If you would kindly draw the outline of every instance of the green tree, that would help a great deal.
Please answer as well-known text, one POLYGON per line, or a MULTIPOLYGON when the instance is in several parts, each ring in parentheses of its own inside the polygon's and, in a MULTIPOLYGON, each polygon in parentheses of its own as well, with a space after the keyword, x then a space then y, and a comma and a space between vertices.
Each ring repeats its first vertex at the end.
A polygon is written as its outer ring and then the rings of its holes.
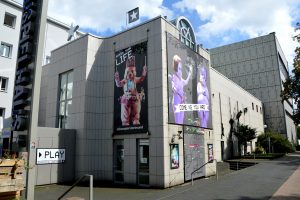
MULTIPOLYGON (((286 81, 283 84, 284 89, 281 93, 281 95, 282 101, 286 100, 293 99, 296 107, 294 110, 293 117, 295 124, 300 124, 300 47, 298 46, 295 51, 296 55, 293 61, 294 61, 293 65, 294 69, 292 71, 292 75, 288 77, 286 81)), ((293 37, 293 39, 298 41, 299 44, 300 42, 300 34, 298 34, 293 37)), ((299 31, 300 29, 300 24, 298 21, 295 31, 299 31)))
POLYGON ((247 150, 247 142, 248 142, 256 138, 256 129, 252 128, 247 125, 240 124, 237 126, 237 130, 234 133, 234 134, 238 139, 239 145, 243 144, 244 146, 244 154, 246 154, 247 150))

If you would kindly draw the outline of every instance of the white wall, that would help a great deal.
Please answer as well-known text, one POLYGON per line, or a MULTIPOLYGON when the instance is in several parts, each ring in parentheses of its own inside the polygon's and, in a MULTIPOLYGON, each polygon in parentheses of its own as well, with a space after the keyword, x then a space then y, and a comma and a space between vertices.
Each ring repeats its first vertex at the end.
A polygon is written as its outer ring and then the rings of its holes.
POLYGON ((16 62, 17 57, 18 41, 20 28, 21 12, 21 8, 16 5, 14 2, 13 6, 5 1, 0 1, 0 42, 4 42, 12 45, 12 53, 10 58, 0 57, 0 76, 8 78, 8 85, 7 92, 0 92, 0 107, 5 108, 5 112, 4 127, 10 127, 10 121, 7 119, 11 116, 14 81, 16 62), (6 12, 16 16, 16 20, 15 27, 13 28, 4 25, 4 17, 6 12))
MULTIPOLYGON (((229 148, 230 134, 230 126, 229 121, 231 118, 236 119, 236 115, 238 111, 243 110, 247 107, 247 112, 242 114, 239 121, 242 124, 248 125, 252 128, 256 128, 258 135, 264 131, 263 125, 263 113, 260 113, 260 108, 262 108, 262 102, 249 93, 217 71, 211 67, 210 73, 212 104, 212 108, 213 110, 212 115, 213 119, 214 139, 214 146, 216 158, 219 161, 221 161, 221 141, 224 141, 225 149, 229 148), (224 132, 225 136, 221 138, 221 115, 224 128, 224 132), (252 108, 252 102, 254 105, 254 111, 252 108), (256 106, 258 106, 258 113, 256 110, 256 106)), ((230 151, 228 151, 224 159, 228 159, 230 156, 230 151)))
MULTIPOLYGON (((0 76, 7 77, 9 80, 8 85, 7 92, 0 92, 0 107, 5 109, 5 118, 4 125, 7 130, 10 130, 11 122, 7 119, 11 117, 12 103, 14 84, 17 55, 19 53, 17 52, 19 40, 20 25, 21 21, 22 9, 22 5, 13 1, 9 0, 2 0, 0 3, 0 42, 4 42, 13 45, 12 51, 13 50, 11 58, 0 57, 0 76), (8 27, 3 24, 4 20, 5 12, 9 13, 16 16, 16 21, 15 28, 8 27)), ((66 43, 67 43, 68 31, 69 26, 49 17, 47 20, 45 36, 45 44, 43 56, 43 64, 45 64, 46 56, 50 56, 50 52, 54 49, 66 43)), ((82 37, 83 33, 77 33, 82 37)))

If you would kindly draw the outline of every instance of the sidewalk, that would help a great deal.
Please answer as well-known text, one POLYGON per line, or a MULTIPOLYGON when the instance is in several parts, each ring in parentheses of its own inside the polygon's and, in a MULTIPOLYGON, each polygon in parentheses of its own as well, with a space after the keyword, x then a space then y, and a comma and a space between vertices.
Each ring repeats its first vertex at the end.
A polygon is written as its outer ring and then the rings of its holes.
MULTIPOLYGON (((300 199, 300 167, 297 168, 297 169, 288 179, 274 194, 270 200, 293 200, 300 199)), ((293 154, 290 156, 296 156, 298 155, 293 154)), ((299 153, 298 157, 300 158, 300 154, 299 153)))
MULTIPOLYGON (((140 200, 142 199, 151 200, 155 199, 160 200, 170 199, 175 200, 183 200, 187 199, 192 200, 245 200, 268 200, 272 197, 272 200, 293 200, 300 199, 300 151, 294 154, 290 154, 283 158, 260 163, 254 166, 219 177, 217 181, 215 176, 208 179, 200 179, 195 181, 193 186, 189 183, 167 189, 148 189, 126 188, 94 187, 94 200, 114 200, 118 199, 123 200, 140 200)), ((52 200, 56 199, 69 188, 69 186, 55 185, 48 185, 46 186, 40 186, 35 188, 35 200, 52 200)), ((88 200, 89 188, 87 187, 75 187, 64 199, 71 197, 81 197, 88 200)))

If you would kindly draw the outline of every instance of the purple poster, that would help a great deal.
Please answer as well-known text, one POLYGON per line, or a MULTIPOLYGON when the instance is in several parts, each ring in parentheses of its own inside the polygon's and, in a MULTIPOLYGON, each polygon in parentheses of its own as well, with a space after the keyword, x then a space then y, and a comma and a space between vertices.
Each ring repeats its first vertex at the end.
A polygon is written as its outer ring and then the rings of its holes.
POLYGON ((205 128, 212 128, 211 108, 210 97, 209 70, 209 64, 208 60, 201 56, 170 34, 167 34, 167 46, 168 68, 168 84, 169 106, 169 123, 194 126, 205 128))

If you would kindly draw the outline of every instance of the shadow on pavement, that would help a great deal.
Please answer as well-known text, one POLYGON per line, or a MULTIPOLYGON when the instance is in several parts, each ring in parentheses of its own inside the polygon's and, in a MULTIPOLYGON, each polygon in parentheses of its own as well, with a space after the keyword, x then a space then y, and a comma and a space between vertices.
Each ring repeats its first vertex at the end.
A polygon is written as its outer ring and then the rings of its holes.
MULTIPOLYGON (((295 196, 279 196, 273 197, 267 196, 257 199, 259 198, 254 198, 243 196, 240 197, 234 200, 298 200, 299 200, 299 197, 295 196)), ((214 200, 229 200, 229 199, 225 199, 220 198, 216 199, 214 200)), ((232 200, 234 199, 230 199, 231 200, 232 200)))

